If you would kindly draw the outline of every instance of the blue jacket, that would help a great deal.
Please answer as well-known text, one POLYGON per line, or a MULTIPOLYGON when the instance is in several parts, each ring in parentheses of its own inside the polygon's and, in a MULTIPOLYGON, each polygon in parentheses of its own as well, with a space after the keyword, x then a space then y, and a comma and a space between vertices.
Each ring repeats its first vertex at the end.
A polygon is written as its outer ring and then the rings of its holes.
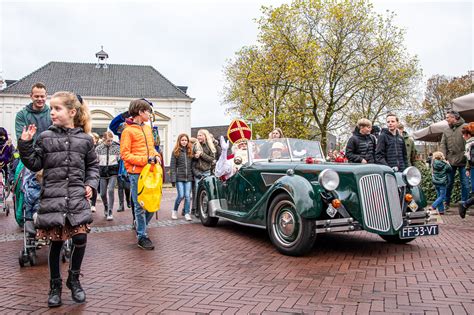
MULTIPOLYGON (((122 126, 130 116, 129 112, 127 111, 118 115, 111 121, 109 125, 109 129, 116 135, 118 136, 119 140, 120 140, 121 135, 123 128, 122 126)), ((152 131, 154 138, 155 146, 155 150, 159 153, 161 153, 161 150, 159 146, 159 138, 158 131, 154 129, 157 128, 153 126, 152 131), (157 141, 158 139, 158 144, 156 143, 157 141)))

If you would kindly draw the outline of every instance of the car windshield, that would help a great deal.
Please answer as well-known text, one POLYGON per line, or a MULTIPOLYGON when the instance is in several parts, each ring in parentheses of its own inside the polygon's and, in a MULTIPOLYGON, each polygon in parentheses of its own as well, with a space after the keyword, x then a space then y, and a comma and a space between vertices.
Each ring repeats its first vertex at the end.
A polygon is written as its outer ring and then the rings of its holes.
POLYGON ((249 141, 249 154, 252 155, 249 160, 257 161, 262 160, 302 160, 309 157, 323 161, 324 161, 324 157, 322 153, 321 147, 318 141, 303 140, 290 138, 281 138, 277 139, 254 140, 249 141))

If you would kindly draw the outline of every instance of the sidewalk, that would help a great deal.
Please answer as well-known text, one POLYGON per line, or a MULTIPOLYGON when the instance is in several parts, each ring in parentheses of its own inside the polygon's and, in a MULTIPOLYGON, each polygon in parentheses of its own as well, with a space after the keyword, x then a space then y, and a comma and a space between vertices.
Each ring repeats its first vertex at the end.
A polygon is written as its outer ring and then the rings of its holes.
MULTIPOLYGON (((137 248, 134 232, 130 230, 131 216, 130 209, 114 215, 114 221, 106 221, 99 205, 96 213, 93 232, 89 235, 81 281, 87 294, 87 302, 80 306, 71 300, 69 289, 63 286, 63 307, 49 310, 46 305, 48 287, 47 248, 38 250, 38 266, 19 268, 18 257, 22 245, 21 240, 7 240, 5 235, 19 235, 12 218, 0 213, 0 231, 5 231, 0 242, 0 314, 46 313, 129 314, 325 314, 474 314, 474 212, 463 221, 453 212, 443 216, 439 236, 420 238, 408 245, 393 245, 386 243, 375 235, 364 232, 328 234, 319 236, 312 252, 307 257, 290 257, 279 254, 270 243, 265 231, 236 225, 221 220, 216 228, 206 228, 197 221, 171 220, 171 210, 175 196, 175 189, 165 189, 158 221, 154 220, 149 231, 156 248, 153 252, 137 248)), ((63 279, 67 273, 67 264, 62 264, 63 279)))

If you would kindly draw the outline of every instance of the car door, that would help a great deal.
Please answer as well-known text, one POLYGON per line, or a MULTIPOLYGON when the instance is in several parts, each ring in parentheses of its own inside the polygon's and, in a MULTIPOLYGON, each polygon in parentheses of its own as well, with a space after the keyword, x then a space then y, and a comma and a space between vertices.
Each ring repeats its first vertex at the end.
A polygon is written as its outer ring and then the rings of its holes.
POLYGON ((237 173, 226 181, 223 186, 224 186, 225 195, 227 206, 226 204, 227 210, 248 213, 252 208, 256 201, 255 194, 254 195, 255 190, 253 184, 248 180, 247 176, 250 171, 246 167, 242 167, 237 173))

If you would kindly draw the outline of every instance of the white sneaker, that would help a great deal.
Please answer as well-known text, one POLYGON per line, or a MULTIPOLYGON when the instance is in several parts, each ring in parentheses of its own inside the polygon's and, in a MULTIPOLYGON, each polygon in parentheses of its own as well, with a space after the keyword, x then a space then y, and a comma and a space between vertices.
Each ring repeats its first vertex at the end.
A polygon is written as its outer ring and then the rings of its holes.
POLYGON ((188 221, 192 221, 192 219, 189 213, 188 213, 186 214, 185 215, 185 220, 188 221))
POLYGON ((178 219, 177 218, 177 211, 172 211, 172 216, 170 217, 174 220, 178 219))
POLYGON ((96 207, 95 206, 91 206, 91 212, 94 212, 92 213, 96 212, 96 207))
POLYGON ((111 214, 107 216, 106 220, 108 221, 112 221, 113 219, 113 214, 112 216, 111 214))

